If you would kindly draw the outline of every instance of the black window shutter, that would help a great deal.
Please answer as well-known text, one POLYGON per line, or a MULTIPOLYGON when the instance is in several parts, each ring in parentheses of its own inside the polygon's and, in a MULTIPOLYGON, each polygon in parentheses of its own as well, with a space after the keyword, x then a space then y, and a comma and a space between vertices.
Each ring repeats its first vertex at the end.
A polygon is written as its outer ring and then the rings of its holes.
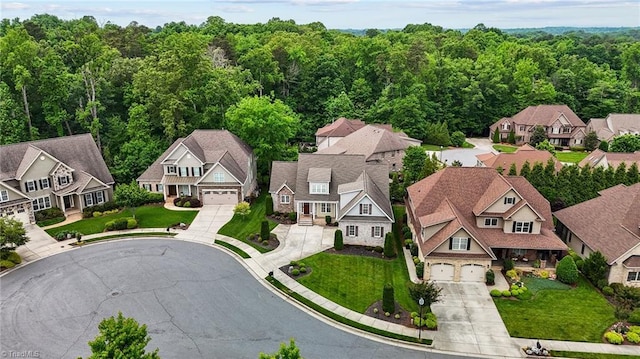
POLYGON ((39 181, 40 190, 41 189, 43 188, 43 182, 41 178, 39 181))
POLYGON ((368 213, 371 214, 372 214, 372 204, 368 204, 369 209, 368 213))
POLYGON ((355 235, 357 238, 358 234, 358 226, 355 226, 355 235))
POLYGON ((505 197, 504 200, 504 204, 507 204, 507 197, 505 197))
POLYGON ((453 238, 449 238, 449 250, 452 250, 453 244, 453 238))
POLYGON ((371 227, 371 237, 374 237, 374 231, 375 227, 371 227))
POLYGON ((512 232, 515 233, 516 229, 516 223, 514 220, 512 228, 512 232))
POLYGON ((359 214, 362 214, 363 212, 363 206, 362 208, 363 204, 359 204, 359 214))
POLYGON ((471 242, 470 238, 467 238, 467 250, 469 251, 471 246, 471 242))
POLYGON ((25 182, 25 193, 28 193, 29 191, 27 182, 25 182))
POLYGON ((529 233, 532 233, 533 222, 529 222, 529 233))
POLYGON ((61 185, 61 177, 57 177, 58 184, 61 185))

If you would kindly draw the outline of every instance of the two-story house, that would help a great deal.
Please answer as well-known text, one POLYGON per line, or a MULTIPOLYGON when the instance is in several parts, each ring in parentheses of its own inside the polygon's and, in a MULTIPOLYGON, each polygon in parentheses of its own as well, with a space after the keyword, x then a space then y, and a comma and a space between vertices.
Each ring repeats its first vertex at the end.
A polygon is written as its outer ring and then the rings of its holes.
POLYGON ((324 224, 326 215, 330 217, 332 222, 337 222, 344 235, 344 244, 383 245, 385 234, 391 231, 394 218, 389 196, 389 179, 386 165, 367 163, 363 155, 301 154, 296 162, 287 162, 277 161, 273 162, 269 192, 273 198, 274 210, 280 212, 296 212, 299 225, 324 224))
POLYGON ((506 117, 502 118, 489 127, 491 139, 497 130, 500 134, 501 141, 506 142, 511 131, 515 132, 516 144, 522 144, 530 142, 530 139, 536 126, 542 126, 545 130, 551 144, 564 147, 584 146, 584 140, 586 132, 586 125, 567 105, 539 105, 528 107, 512 117, 506 117))
POLYGON ((409 226, 419 247, 419 258, 425 262, 424 279, 454 281, 484 281, 486 271, 494 264, 498 265, 500 261, 507 258, 525 261, 542 260, 549 264, 568 247, 555 235, 549 202, 522 176, 501 176, 495 169, 487 167, 447 167, 407 188, 408 195, 406 202, 409 226))
POLYGON ((616 152, 605 152, 599 149, 596 149, 584 158, 578 165, 581 167, 588 165, 593 168, 598 167, 602 167, 606 169, 610 167, 617 169, 620 164, 624 163, 627 169, 635 163, 640 169, 640 151, 636 151, 632 153, 616 152))
POLYGON ((138 184, 149 191, 163 193, 166 199, 181 196, 190 196, 200 199, 204 205, 215 204, 237 204, 253 194, 257 190, 256 169, 256 159, 252 149, 242 140, 227 130, 196 130, 188 136, 177 140, 141 175, 137 179, 138 184))
MULTIPOLYGON (((341 117, 333 122, 317 130, 315 134, 316 144, 317 150, 321 150, 334 145, 340 141, 341 139, 367 125, 362 120, 356 119, 348 119, 341 117)), ((391 129, 391 125, 387 125, 389 129, 391 129)))
POLYGON ((103 203, 112 199, 114 181, 91 134, 83 134, 0 146, 0 216, 11 216, 25 223, 35 223, 34 212, 57 206, 66 214, 82 211, 84 208, 103 203))
POLYGON ((631 186, 618 185, 599 192, 600 196, 553 213, 557 220, 557 232, 566 243, 570 247, 583 258, 587 258, 593 252, 599 251, 605 258, 609 266, 607 276, 608 283, 621 283, 625 285, 640 287, 640 182, 631 186))
POLYGON ((508 173, 512 165, 515 165, 517 174, 518 172, 519 174, 524 164, 528 162, 531 168, 535 163, 540 163, 545 167, 550 159, 554 164, 554 168, 556 173, 560 171, 562 167, 561 162, 556 159, 549 151, 536 149, 527 144, 525 144, 512 153, 497 153, 499 154, 490 153, 480 154, 476 155, 478 167, 491 167, 498 170, 503 170, 499 173, 506 174, 508 173))
POLYGON ((640 114, 609 114, 605 119, 595 118, 590 119, 586 126, 586 133, 594 131, 600 141, 611 141, 616 136, 630 134, 640 135, 640 114))
POLYGON ((406 149, 411 146, 420 146, 421 141, 416 139, 411 138, 402 132, 394 132, 385 126, 367 125, 344 137, 338 142, 315 153, 320 154, 351 154, 364 155, 367 162, 386 164, 390 172, 398 171, 402 169, 402 162, 406 149))

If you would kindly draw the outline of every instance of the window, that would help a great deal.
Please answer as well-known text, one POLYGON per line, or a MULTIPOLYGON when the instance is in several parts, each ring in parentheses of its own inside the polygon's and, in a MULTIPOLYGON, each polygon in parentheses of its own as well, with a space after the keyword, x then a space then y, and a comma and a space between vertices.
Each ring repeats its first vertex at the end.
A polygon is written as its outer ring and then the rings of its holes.
POLYGON ((640 281, 640 272, 629 272, 627 277, 627 281, 630 282, 636 281, 640 281))
POLYGON ((525 131, 525 127, 526 126, 522 125, 519 127, 519 131, 524 132, 525 131))
POLYGON ((372 214, 372 204, 360 204, 359 207, 359 213, 363 215, 368 215, 372 214))
POLYGON ((504 204, 515 204, 515 197, 505 197, 504 200, 504 204))
POLYGON ((86 194, 84 195, 85 199, 85 205, 88 206, 92 206, 93 204, 93 198, 91 194, 86 194))
POLYGON ((383 227, 381 226, 373 226, 371 232, 371 236, 375 238, 379 238, 383 236, 383 227))
POLYGON ((323 213, 330 213, 331 211, 331 204, 329 203, 320 203, 320 212, 323 213))
POLYGON ((486 227, 493 227, 497 226, 498 222, 498 219, 496 218, 485 218, 485 219, 484 223, 486 227))
POLYGON ((43 197, 37 198, 32 201, 33 209, 35 211, 43 210, 44 209, 51 208, 51 204, 50 199, 48 196, 43 197))
POLYGON ((26 191, 26 192, 30 192, 35 191, 37 190, 37 186, 35 181, 34 180, 30 180, 25 183, 26 191))
POLYGON ((526 249, 513 249, 512 251, 514 256, 525 256, 527 251, 526 249))
POLYGON ((68 176, 59 176, 58 178, 58 182, 60 186, 65 186, 69 183, 69 179, 68 176))
POLYGON ((350 237, 357 237, 358 235, 358 226, 349 225, 347 226, 346 227, 346 235, 350 237))
POLYGON ((5 202, 9 200, 8 191, 4 190, 3 190, 1 191, 0 192, 0 202, 5 202))
POLYGON ((142 185, 145 190, 150 191, 151 191, 151 184, 144 184, 142 185))
POLYGON ((564 127, 563 129, 563 133, 568 134, 566 133, 571 133, 571 128, 569 127, 564 127))
POLYGON ((159 192, 163 192, 163 184, 156 184, 156 191, 159 192))
POLYGON ((450 245, 450 249, 455 250, 468 250, 469 246, 469 238, 459 237, 453 237, 451 240, 450 245))
POLYGON ((49 178, 43 178, 39 181, 40 183, 40 187, 41 189, 45 189, 50 188, 49 178))
POLYGON ((104 195, 102 191, 98 191, 100 192, 95 192, 96 198, 96 202, 99 204, 104 203, 104 195))
POLYGON ((187 167, 179 167, 179 176, 181 177, 185 177, 189 176, 189 168, 187 167))
POLYGON ((575 144, 582 144, 582 139, 575 139, 575 144))
POLYGON ((280 196, 280 203, 285 204, 289 204, 290 202, 290 195, 286 194, 280 196))
POLYGON ((502 130, 509 130, 510 128, 510 124, 505 122, 505 123, 502 124, 502 130))
POLYGON ((174 166, 167 166, 167 173, 170 174, 175 174, 176 172, 176 167, 174 166))
POLYGON ((310 186, 310 193, 313 194, 328 194, 329 192, 328 187, 328 183, 311 183, 310 186))
POLYGON ((513 225, 513 232, 516 233, 530 233, 532 232, 533 222, 523 222, 515 221, 513 225))
POLYGON ((224 173, 220 172, 215 172, 213 178, 214 176, 214 182, 224 182, 224 173))
POLYGON ((193 167, 192 170, 193 176, 194 176, 198 177, 202 175, 201 167, 193 167))

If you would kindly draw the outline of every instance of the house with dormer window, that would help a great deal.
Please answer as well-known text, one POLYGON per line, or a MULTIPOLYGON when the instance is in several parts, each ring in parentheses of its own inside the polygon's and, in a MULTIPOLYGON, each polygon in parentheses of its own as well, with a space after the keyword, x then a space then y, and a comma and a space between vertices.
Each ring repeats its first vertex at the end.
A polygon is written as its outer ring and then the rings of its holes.
POLYGON ((516 144, 520 144, 529 143, 534 130, 536 126, 541 126, 544 128, 550 143, 556 146, 565 147, 584 146, 584 139, 586 135, 586 125, 567 105, 539 105, 537 106, 530 106, 511 117, 506 117, 502 118, 490 126, 490 138, 493 138, 495 132, 498 131, 502 142, 506 142, 511 131, 515 133, 516 144))
POLYGON ((394 218, 389 196, 389 181, 387 164, 368 163, 364 155, 324 154, 305 154, 301 153, 297 162, 273 161, 269 191, 273 199, 274 210, 280 212, 296 212, 299 225, 325 224, 327 215, 343 232, 345 244, 383 245, 385 233, 390 232, 394 218))
POLYGON ((419 258, 425 262, 424 278, 431 280, 484 282, 486 271, 493 265, 498 265, 506 258, 527 262, 539 259, 545 264, 553 265, 554 260, 568 247, 555 235, 549 202, 522 176, 502 176, 495 169, 487 167, 447 167, 407 188, 408 195, 406 201, 408 221, 419 249, 419 258))
POLYGON ((91 134, 83 134, 0 146, 0 216, 11 216, 25 223, 35 223, 34 212, 58 206, 66 215, 81 211, 85 208, 112 200, 114 181, 91 134))
POLYGON ((253 195, 257 188, 256 171, 256 159, 252 149, 242 140, 227 130, 196 130, 186 137, 177 140, 141 175, 137 179, 138 184, 149 191, 163 193, 165 199, 186 196, 198 198, 205 205, 229 204, 234 205, 253 195))

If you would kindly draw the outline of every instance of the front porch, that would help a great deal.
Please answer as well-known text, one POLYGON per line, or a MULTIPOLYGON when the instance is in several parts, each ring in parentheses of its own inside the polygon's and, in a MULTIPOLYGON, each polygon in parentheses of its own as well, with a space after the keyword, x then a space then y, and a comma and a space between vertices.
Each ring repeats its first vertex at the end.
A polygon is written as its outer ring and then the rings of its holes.
POLYGON ((492 266, 498 266, 503 267, 504 261, 508 259, 512 260, 516 267, 524 269, 528 268, 532 269, 537 268, 555 268, 557 258, 561 257, 561 251, 555 250, 523 249, 505 248, 493 248, 494 253, 496 254, 497 260, 492 261, 492 266))
POLYGON ((333 202, 297 202, 296 209, 298 216, 297 221, 299 225, 304 226, 321 225, 325 225, 327 216, 331 217, 331 222, 334 222, 336 218, 337 203, 333 202))

